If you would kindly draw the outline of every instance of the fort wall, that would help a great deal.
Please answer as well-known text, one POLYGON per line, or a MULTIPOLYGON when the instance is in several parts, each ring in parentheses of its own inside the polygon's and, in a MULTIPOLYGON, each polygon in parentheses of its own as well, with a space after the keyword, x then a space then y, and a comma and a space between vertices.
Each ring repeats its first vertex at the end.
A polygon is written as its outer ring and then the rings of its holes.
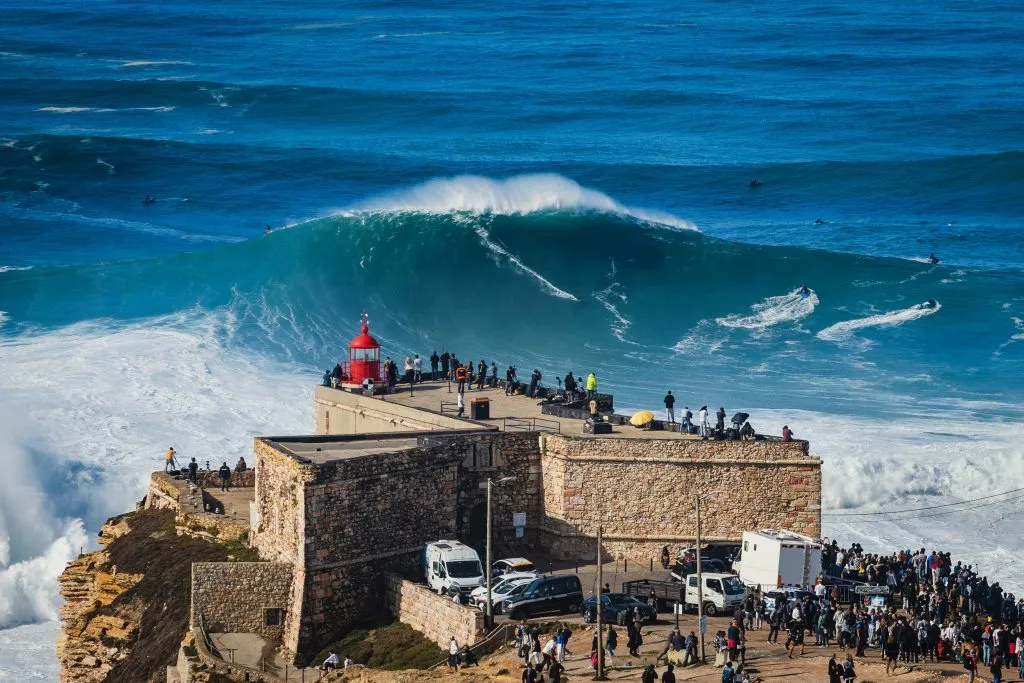
MULTIPOLYGON (((371 397, 318 385, 315 389, 314 402, 316 417, 316 434, 326 435, 333 434, 345 435, 383 432, 478 429, 482 426, 466 420, 407 406, 382 398, 371 397)), ((450 401, 456 401, 455 394, 451 394, 450 401)))
POLYGON ((645 561, 658 557, 663 546, 673 549, 691 544, 695 538, 694 498, 703 496, 702 535, 705 540, 740 540, 744 529, 785 528, 815 537, 820 535, 821 461, 808 455, 808 443, 800 441, 732 441, 600 439, 548 434, 543 435, 544 518, 540 532, 542 547, 555 556, 567 559, 589 557, 594 551, 598 523, 603 527, 603 550, 612 557, 645 561))
POLYGON ((245 562, 204 562, 192 564, 190 627, 198 627, 201 615, 207 631, 219 633, 256 633, 272 639, 282 638, 284 627, 283 617, 287 614, 291 593, 292 565, 280 563, 245 562))
POLYGON ((388 610, 400 620, 421 633, 447 651, 451 636, 455 637, 459 646, 474 645, 484 634, 484 615, 480 610, 466 605, 455 604, 449 597, 438 595, 427 588, 389 573, 385 578, 385 603, 388 610))

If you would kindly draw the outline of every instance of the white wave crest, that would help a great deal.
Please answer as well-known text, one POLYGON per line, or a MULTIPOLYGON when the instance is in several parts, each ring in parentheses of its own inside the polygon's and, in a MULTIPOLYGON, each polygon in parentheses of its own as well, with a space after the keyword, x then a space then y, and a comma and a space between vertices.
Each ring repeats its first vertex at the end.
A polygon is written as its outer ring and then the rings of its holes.
POLYGON ((191 65, 194 63, 188 61, 174 60, 139 60, 137 61, 132 61, 124 62, 120 65, 125 68, 155 66, 187 65, 191 65))
POLYGON ((461 176, 435 179, 419 185, 369 200, 354 207, 356 211, 397 212, 403 211, 441 214, 463 212, 478 214, 523 215, 547 211, 593 211, 616 214, 647 222, 680 229, 697 230, 693 223, 667 213, 624 206, 604 193, 584 187, 569 178, 555 174, 527 174, 497 180, 480 176, 461 176))
POLYGON ((175 110, 174 106, 133 107, 120 109, 112 108, 104 108, 73 106, 66 107, 50 106, 47 106, 36 109, 40 112, 68 114, 71 113, 106 113, 132 111, 169 112, 175 110))
POLYGON ((818 332, 816 336, 822 340, 838 342, 849 339, 858 330, 873 327, 892 327, 935 314, 941 309, 941 305, 936 301, 933 307, 917 304, 908 308, 837 323, 818 332))
POLYGON ((818 297, 812 289, 806 298, 800 297, 799 288, 784 295, 769 297, 751 307, 752 314, 745 315, 733 314, 715 319, 718 324, 725 327, 761 330, 783 323, 796 322, 805 318, 812 314, 819 302, 818 297))

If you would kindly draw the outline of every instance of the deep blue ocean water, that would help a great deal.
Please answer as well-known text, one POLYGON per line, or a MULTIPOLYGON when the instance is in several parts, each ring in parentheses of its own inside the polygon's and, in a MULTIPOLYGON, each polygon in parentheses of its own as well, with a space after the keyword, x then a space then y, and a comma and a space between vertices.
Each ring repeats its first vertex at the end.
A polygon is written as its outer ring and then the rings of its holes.
MULTIPOLYGON (((8 422, 0 457, 37 484, 32 495, 0 499, 0 571, 42 556, 79 519, 87 531, 140 493, 139 482, 169 440, 206 451, 245 453, 252 433, 310 430, 308 384, 342 355, 362 309, 392 356, 442 349, 555 374, 595 370, 623 407, 656 407, 669 387, 687 403, 752 409, 754 426, 776 433, 787 420, 826 458, 826 505, 845 507, 962 493, 963 483, 991 492, 1024 473, 1017 439, 1024 396, 1024 18, 1019 2, 940 3, 525 2, 504 6, 450 2, 50 2, 4 1, 0 17, 0 380, 8 422), (44 532, 28 534, 19 520, 27 500, 45 500, 44 532), (87 471, 89 488, 51 471, 87 471), (803 283, 815 293, 808 301, 794 295, 803 283)), ((47 608, 27 599, 0 613, 0 626, 47 618, 47 608)))

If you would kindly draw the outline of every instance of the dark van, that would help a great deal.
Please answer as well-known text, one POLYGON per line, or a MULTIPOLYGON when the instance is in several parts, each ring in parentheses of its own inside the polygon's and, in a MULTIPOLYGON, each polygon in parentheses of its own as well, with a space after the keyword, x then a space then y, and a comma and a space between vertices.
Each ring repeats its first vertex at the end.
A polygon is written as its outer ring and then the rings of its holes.
POLYGON ((576 612, 583 600, 582 584, 576 575, 569 576, 543 576, 536 579, 519 595, 511 596, 502 603, 502 611, 512 619, 517 620, 538 614, 555 612, 562 613, 576 612))

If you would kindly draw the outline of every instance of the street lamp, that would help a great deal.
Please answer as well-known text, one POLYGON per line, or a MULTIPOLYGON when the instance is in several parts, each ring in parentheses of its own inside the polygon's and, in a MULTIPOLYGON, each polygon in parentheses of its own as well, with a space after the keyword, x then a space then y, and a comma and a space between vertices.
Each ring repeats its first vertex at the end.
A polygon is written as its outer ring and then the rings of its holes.
POLYGON ((495 481, 490 478, 487 479, 486 502, 486 592, 486 623, 489 630, 493 625, 493 603, 491 591, 491 569, 492 559, 491 554, 492 532, 492 516, 491 495, 492 489, 495 484, 499 485, 513 481, 517 478, 513 476, 508 476, 495 481))

